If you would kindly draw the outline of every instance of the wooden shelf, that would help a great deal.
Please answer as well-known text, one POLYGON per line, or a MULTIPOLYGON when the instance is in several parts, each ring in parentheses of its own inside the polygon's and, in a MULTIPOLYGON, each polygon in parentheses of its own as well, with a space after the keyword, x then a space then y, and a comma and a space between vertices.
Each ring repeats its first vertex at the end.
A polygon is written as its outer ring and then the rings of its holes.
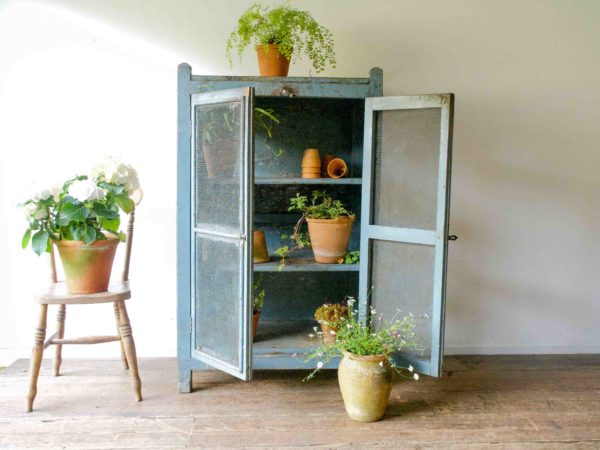
MULTIPOLYGON (((315 260, 311 258, 286 258, 286 262, 281 271, 282 272, 354 272, 359 271, 359 264, 323 264, 315 262, 315 260)), ((260 263, 254 264, 254 272, 279 272, 280 258, 276 256, 271 256, 271 261, 264 263, 260 263)))
POLYGON ((255 177, 255 184, 260 185, 358 185, 362 184, 362 178, 315 178, 315 179, 287 177, 255 177))

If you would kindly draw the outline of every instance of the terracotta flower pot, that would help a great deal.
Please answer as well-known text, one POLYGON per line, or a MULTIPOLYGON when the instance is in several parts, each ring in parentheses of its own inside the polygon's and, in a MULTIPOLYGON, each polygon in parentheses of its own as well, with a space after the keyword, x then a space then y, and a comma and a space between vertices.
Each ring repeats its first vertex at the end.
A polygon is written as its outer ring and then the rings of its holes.
POLYGON ((302 178, 321 178, 321 161, 318 149, 306 149, 303 156, 302 163, 302 178))
POLYGON ((345 351, 338 368, 338 380, 347 414, 351 419, 364 422, 371 422, 379 420, 384 414, 392 388, 392 367, 386 355, 376 355, 360 356, 345 351))
POLYGON ((255 230, 253 233, 253 261, 255 264, 260 263, 265 263, 270 260, 266 243, 265 235, 264 231, 260 230, 255 230))
POLYGON ((277 44, 267 44, 268 50, 262 45, 256 46, 260 75, 262 76, 281 77, 285 77, 288 75, 290 60, 286 58, 279 50, 277 44))
POLYGON ((87 245, 81 241, 65 240, 55 241, 63 266, 68 292, 76 294, 85 294, 103 292, 108 289, 112 267, 117 247, 119 240, 115 237, 111 236, 104 240, 99 240, 87 245))
POLYGON ((202 142, 202 151, 207 172, 208 178, 231 178, 234 174, 234 170, 237 162, 235 153, 229 150, 238 144, 229 138, 216 143, 202 142))
POLYGON ((339 158, 331 159, 327 165, 327 173, 329 177, 334 178, 341 178, 346 175, 348 170, 347 165, 343 159, 339 158))
POLYGON ((327 167, 330 161, 336 158, 332 155, 325 155, 321 160, 321 176, 327 178, 325 177, 329 177, 328 173, 327 172, 327 167))
POLYGON ((252 321, 252 325, 253 339, 255 339, 259 322, 260 318, 260 312, 254 312, 253 314, 252 321))
POLYGON ((322 332, 323 332, 323 340, 328 343, 334 343, 336 339, 337 330, 337 329, 326 324, 322 322, 320 324, 322 332), (332 330, 336 334, 331 334, 332 330))
POLYGON ((355 219, 354 217, 341 216, 335 219, 317 219, 307 218, 308 228, 313 252, 316 262, 330 264, 337 263, 338 259, 344 256, 349 242, 353 223, 355 219))

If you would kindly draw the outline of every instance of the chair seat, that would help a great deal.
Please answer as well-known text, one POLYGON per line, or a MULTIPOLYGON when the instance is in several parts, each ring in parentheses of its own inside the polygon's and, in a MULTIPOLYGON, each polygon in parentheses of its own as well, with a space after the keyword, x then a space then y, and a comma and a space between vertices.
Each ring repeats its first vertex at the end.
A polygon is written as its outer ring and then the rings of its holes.
POLYGON ((42 304, 84 304, 107 303, 130 299, 131 293, 129 285, 129 281, 120 281, 108 286, 108 291, 90 294, 75 294, 69 293, 65 282, 52 283, 47 290, 36 297, 35 302, 42 304))

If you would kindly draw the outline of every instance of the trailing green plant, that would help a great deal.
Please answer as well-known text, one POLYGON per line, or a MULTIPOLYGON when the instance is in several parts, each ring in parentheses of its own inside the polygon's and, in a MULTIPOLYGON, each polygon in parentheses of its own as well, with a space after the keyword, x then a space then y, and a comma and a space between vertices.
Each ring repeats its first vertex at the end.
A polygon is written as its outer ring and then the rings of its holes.
POLYGON ((28 226, 22 238, 22 247, 26 248, 30 242, 34 252, 39 255, 45 252, 50 252, 52 241, 64 239, 82 241, 86 244, 105 239, 107 233, 116 235, 121 241, 125 241, 125 235, 120 229, 120 212, 131 213, 135 207, 134 201, 129 197, 139 189, 139 183, 136 171, 130 166, 112 158, 107 158, 102 164, 92 169, 90 175, 81 175, 67 180, 61 187, 40 189, 20 205, 24 208, 28 226))
POLYGON ((312 62, 312 66, 317 73, 322 71, 330 64, 334 69, 336 65, 333 36, 330 31, 318 23, 308 11, 299 10, 284 4, 275 8, 255 3, 239 17, 237 25, 228 37, 226 45, 226 55, 232 66, 232 53, 235 51, 241 61, 244 50, 249 46, 255 48, 262 45, 268 51, 268 44, 276 44, 279 51, 289 61, 299 60, 304 53, 312 62))
POLYGON ((261 274, 254 278, 253 289, 253 300, 252 304, 253 310, 253 315, 261 312, 264 306, 265 290, 263 287, 263 275, 261 274))
MULTIPOLYGON (((325 343, 322 332, 317 332, 319 344, 314 351, 307 353, 305 362, 317 360, 316 368, 303 381, 311 380, 320 369, 334 358, 341 357, 347 352, 360 356, 371 355, 385 355, 393 368, 402 376, 406 376, 403 371, 415 372, 412 366, 404 368, 398 365, 392 360, 390 355, 394 352, 409 349, 424 350, 420 344, 415 334, 416 320, 413 314, 409 314, 399 318, 399 309, 389 322, 384 321, 383 315, 377 313, 376 309, 371 306, 365 323, 361 322, 354 307, 356 300, 349 296, 347 300, 348 317, 341 317, 337 325, 338 330, 335 334, 335 343, 325 343)), ((418 381, 419 375, 414 373, 411 377, 418 381)), ((316 334, 312 333, 308 336, 314 338, 316 334)))
POLYGON ((349 264, 347 265, 358 264, 360 261, 360 252, 361 251, 358 250, 354 251, 347 251, 343 257, 338 260, 339 265, 340 264, 349 264))
POLYGON ((324 304, 317 309, 314 314, 314 318, 320 323, 337 329, 338 324, 342 318, 347 319, 348 317, 348 305, 339 303, 335 303, 333 304, 324 304))
POLYGON ((284 268, 286 258, 292 251, 310 247, 310 239, 307 233, 302 233, 302 226, 307 218, 322 219, 336 219, 343 216, 354 217, 354 213, 346 209, 342 202, 330 196, 326 191, 314 190, 310 199, 306 196, 296 192, 296 196, 290 199, 290 205, 287 211, 301 211, 301 216, 295 225, 291 236, 285 235, 281 236, 282 239, 289 239, 295 242, 293 246, 282 246, 275 250, 275 253, 281 257, 279 268, 280 271, 284 268))
MULTIPOLYGON (((200 116, 199 120, 202 125, 201 131, 202 133, 201 140, 205 143, 213 144, 225 139, 231 138, 238 131, 240 124, 240 116, 235 104, 229 104, 219 105, 219 107, 206 108, 199 111, 200 116)), ((273 109, 256 107, 255 106, 253 116, 255 129, 263 131, 270 140, 271 140, 274 126, 280 123, 280 120, 273 109)))

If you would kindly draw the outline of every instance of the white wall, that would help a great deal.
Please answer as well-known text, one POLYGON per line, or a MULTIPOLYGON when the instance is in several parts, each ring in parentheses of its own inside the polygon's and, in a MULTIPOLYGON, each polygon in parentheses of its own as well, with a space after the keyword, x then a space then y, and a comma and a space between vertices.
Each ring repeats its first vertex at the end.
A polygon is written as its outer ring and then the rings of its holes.
MULTIPOLYGON (((323 74, 333 76, 365 76, 373 65, 384 68, 386 95, 454 91, 456 99, 451 231, 461 239, 451 245, 447 307, 446 345, 449 353, 600 352, 600 247, 597 228, 600 221, 600 181, 596 173, 600 165, 600 1, 584 1, 372 1, 293 1, 311 12, 335 34, 338 67, 323 74)), ((236 19, 251 1, 139 0, 104 0, 100 2, 61 0, 43 2, 0 0, 0 236, 0 359, 28 355, 36 310, 31 300, 35 285, 46 278, 44 261, 18 247, 24 223, 14 205, 21 187, 31 179, 60 180, 106 153, 120 155, 138 167, 146 196, 139 210, 132 274, 136 294, 129 307, 140 357, 176 354, 175 290, 176 65, 188 61, 196 74, 257 74, 255 58, 249 52, 243 64, 229 68, 224 56, 224 42, 236 19)), ((67 334, 112 333, 112 309, 104 305, 68 310, 67 334)), ((91 347, 67 347, 65 356, 117 356, 115 344, 91 347)), ((307 76, 309 66, 304 61, 291 68, 291 75, 307 76)))

